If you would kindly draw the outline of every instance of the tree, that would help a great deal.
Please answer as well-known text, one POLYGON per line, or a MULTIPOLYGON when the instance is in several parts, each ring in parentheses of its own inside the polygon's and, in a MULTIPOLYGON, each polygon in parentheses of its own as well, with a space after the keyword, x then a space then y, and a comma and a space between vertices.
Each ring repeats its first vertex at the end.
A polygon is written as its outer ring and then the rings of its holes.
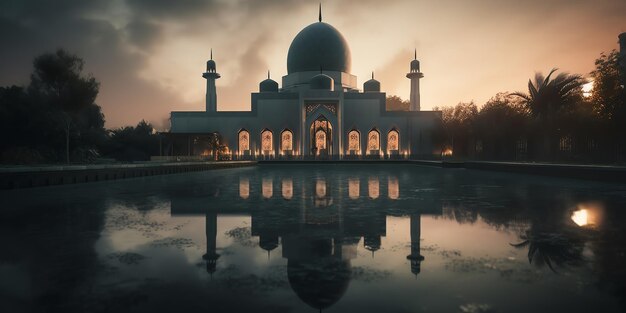
POLYGON ((590 73, 593 81, 593 89, 590 98, 592 104, 595 112, 603 119, 607 121, 613 126, 623 126, 626 121, 626 96, 620 81, 619 54, 616 50, 612 50, 609 54, 602 53, 600 57, 595 62, 596 69, 590 73))
POLYGON ((135 127, 129 126, 120 128, 110 131, 110 138, 104 150, 105 155, 109 156, 121 161, 142 161, 149 160, 150 156, 154 155, 158 155, 159 145, 159 139, 150 123, 142 120, 135 127))
POLYGON ((582 90, 582 85, 587 82, 579 75, 571 75, 565 72, 559 74, 553 78, 551 77, 558 69, 552 69, 547 76, 537 72, 533 81, 529 79, 528 84, 528 93, 518 92, 512 93, 512 95, 519 97, 527 107, 537 123, 536 128, 545 139, 544 141, 545 145, 542 150, 548 152, 550 158, 553 158, 555 154, 556 141, 558 137, 558 126, 557 122, 558 115, 566 112, 572 108, 583 99, 582 90))
POLYGON ((389 111, 409 111, 410 107, 410 103, 408 100, 404 100, 399 97, 394 95, 391 95, 386 97, 386 109, 389 111))
MULTIPOLYGON (((468 152, 468 146, 469 140, 472 136, 473 132, 473 124, 478 113, 477 105, 473 102, 465 103, 461 102, 453 107, 445 107, 441 108, 442 114, 443 127, 449 142, 455 155, 462 156, 466 155, 468 152)), ((440 109, 436 107, 432 109, 436 111, 440 109)))
POLYGON ((36 57, 33 63, 34 67, 28 92, 32 99, 45 105, 52 109, 50 118, 62 124, 65 134, 65 150, 66 162, 70 163, 70 138, 72 126, 76 129, 75 137, 80 137, 85 130, 90 130, 91 136, 99 134, 102 139, 104 135, 104 117, 95 103, 99 90, 99 83, 90 75, 86 76, 82 74, 84 62, 81 58, 64 50, 60 49, 53 53, 47 53, 36 57))
POLYGON ((519 98, 513 96, 508 93, 498 93, 486 102, 476 116, 474 131, 477 137, 482 141, 483 151, 486 156, 499 159, 511 158, 515 157, 515 148, 517 141, 522 139, 526 133, 527 125, 527 119, 529 112, 519 98))

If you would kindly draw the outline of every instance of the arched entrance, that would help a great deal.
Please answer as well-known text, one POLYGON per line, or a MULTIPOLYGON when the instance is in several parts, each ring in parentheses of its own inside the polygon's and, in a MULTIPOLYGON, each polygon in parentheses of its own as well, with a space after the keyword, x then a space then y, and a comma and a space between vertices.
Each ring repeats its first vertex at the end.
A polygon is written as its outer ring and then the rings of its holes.
POLYGON ((330 122, 321 114, 310 126, 310 153, 315 156, 326 157, 332 154, 332 126, 330 122))

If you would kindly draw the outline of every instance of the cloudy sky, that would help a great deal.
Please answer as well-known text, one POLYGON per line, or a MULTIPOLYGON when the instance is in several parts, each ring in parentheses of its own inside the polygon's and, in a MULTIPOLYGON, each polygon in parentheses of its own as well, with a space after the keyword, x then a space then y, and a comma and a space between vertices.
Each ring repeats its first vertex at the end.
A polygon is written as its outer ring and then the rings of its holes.
MULTIPOLYGON (((212 47, 221 78, 218 82, 218 110, 249 110, 251 92, 255 91, 269 69, 277 82, 286 72, 286 57, 290 42, 301 29, 317 20, 318 1, 289 0, 0 0, 0 86, 28 84, 34 56, 60 48, 64 48, 84 58, 87 70, 101 82, 101 91, 97 101, 104 109, 108 128, 134 124, 144 118, 162 127, 171 110, 204 110, 205 81, 200 77, 212 47)), ((425 77, 422 81, 422 109, 474 100, 480 105, 497 92, 523 90, 528 79, 537 71, 548 72, 553 66, 572 73, 588 74, 600 52, 617 49, 617 34, 626 31, 626 0, 437 0, 322 0, 324 21, 333 25, 345 36, 351 48, 353 73, 359 77, 359 86, 374 71, 385 92, 407 99, 409 95, 409 82, 405 76, 416 47, 425 77)))

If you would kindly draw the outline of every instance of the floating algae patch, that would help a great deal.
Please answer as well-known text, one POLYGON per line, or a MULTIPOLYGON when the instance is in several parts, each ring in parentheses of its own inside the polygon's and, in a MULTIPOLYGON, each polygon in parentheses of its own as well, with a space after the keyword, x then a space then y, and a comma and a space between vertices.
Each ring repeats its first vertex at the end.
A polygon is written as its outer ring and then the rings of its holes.
POLYGON ((184 250, 185 248, 196 247, 195 243, 190 239, 184 238, 166 237, 168 238, 165 238, 153 241, 150 245, 153 247, 160 248, 172 247, 180 250, 184 250))
POLYGON ((497 273, 504 279, 517 282, 528 283, 535 282, 543 277, 542 271, 530 267, 523 263, 514 259, 506 258, 475 258, 470 257, 466 258, 454 258, 445 264, 445 269, 457 273, 479 273, 483 274, 490 273, 497 273))
POLYGON ((249 247, 253 247, 259 244, 251 239, 251 227, 237 227, 225 232, 226 235, 231 238, 237 243, 243 246, 249 247))
POLYGON ((496 312, 490 305, 486 304, 468 303, 469 304, 464 304, 459 307, 460 312, 465 313, 489 313, 496 312))
POLYGON ((109 259, 116 260, 121 263, 127 265, 137 265, 142 261, 147 258, 146 257, 140 254, 129 252, 126 252, 122 253, 114 253, 107 255, 108 260, 109 259))
POLYGON ((353 267, 351 270, 351 275, 352 279, 361 281, 366 282, 374 282, 382 280, 388 278, 391 274, 391 272, 387 270, 379 270, 367 267, 362 267, 353 267))

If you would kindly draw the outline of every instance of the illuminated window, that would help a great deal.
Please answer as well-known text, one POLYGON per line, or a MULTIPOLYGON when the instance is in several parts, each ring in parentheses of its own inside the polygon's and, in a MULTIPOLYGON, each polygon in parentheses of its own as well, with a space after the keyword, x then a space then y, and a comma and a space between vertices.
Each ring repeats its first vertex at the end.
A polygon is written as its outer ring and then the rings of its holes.
POLYGON ((388 195, 389 199, 395 200, 399 198, 399 185, 397 177, 388 176, 388 195))
POLYGON ((273 149, 273 136, 271 131, 269 130, 264 130, 261 134, 261 146, 263 151, 272 151, 273 149))
POLYGON ((367 145, 368 149, 366 150, 380 150, 380 134, 375 130, 371 130, 368 135, 368 143, 367 145))
POLYGON ((316 147, 319 150, 326 149, 326 132, 320 129, 315 133, 316 147))
POLYGON ((387 139, 387 150, 390 151, 398 151, 399 149, 399 133, 395 129, 390 131, 389 131, 387 139))
POLYGON ((242 153, 245 151, 248 151, 250 148, 250 141, 249 132, 246 130, 241 130, 239 133, 238 137, 239 139, 239 152, 242 153))
POLYGON ((348 182, 348 186, 349 198, 351 199, 355 199, 359 198, 360 192, 360 183, 358 178, 350 178, 348 182))
POLYGON ((360 135, 358 131, 354 130, 353 130, 348 133, 348 150, 351 151, 360 151, 360 135))
POLYGON ((249 196, 249 179, 247 178, 241 177, 239 183, 239 194, 242 199, 247 199, 249 196))
POLYGON ((273 183, 272 178, 263 178, 262 183, 262 194, 264 198, 271 198, 273 194, 273 183))
POLYGON ((282 194, 283 198, 288 200, 292 198, 293 196, 293 180, 290 178, 283 178, 282 183, 282 194))
POLYGON ((281 137, 281 150, 284 151, 291 151, 293 148, 293 134, 290 130, 286 130, 282 132, 281 137))
POLYGON ((379 182, 378 177, 370 177, 368 180, 368 190, 369 196, 371 199, 375 199, 379 197, 379 182))

